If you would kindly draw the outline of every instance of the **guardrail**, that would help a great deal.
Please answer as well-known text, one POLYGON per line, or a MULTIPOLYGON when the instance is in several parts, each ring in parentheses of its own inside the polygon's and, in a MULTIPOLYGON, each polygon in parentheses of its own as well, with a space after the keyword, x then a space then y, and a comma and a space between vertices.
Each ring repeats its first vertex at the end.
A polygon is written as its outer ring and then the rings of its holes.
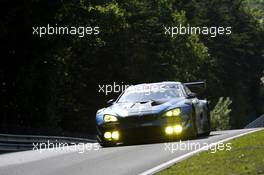
POLYGON ((255 120, 250 123, 246 126, 244 127, 247 128, 253 128, 264 127, 264 114, 262 115, 255 120))
POLYGON ((20 151, 29 150, 33 148, 33 143, 48 143, 46 142, 53 143, 66 143, 70 145, 72 144, 85 143, 92 143, 96 142, 96 141, 93 136, 90 136, 90 138, 78 138, 70 137, 52 136, 48 136, 28 135, 18 135, 4 134, 0 134, 0 152, 7 152, 20 151))

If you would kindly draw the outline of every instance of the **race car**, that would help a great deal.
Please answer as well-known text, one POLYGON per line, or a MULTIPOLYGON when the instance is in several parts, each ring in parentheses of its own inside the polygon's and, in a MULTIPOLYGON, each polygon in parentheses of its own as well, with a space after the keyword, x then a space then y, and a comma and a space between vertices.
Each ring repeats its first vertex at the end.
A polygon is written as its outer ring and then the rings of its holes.
POLYGON ((186 138, 194 138, 198 135, 202 134, 206 135, 210 135, 210 114, 207 100, 199 100, 196 95, 187 87, 205 84, 202 82, 197 82, 185 83, 168 81, 170 82, 164 82, 141 84, 130 86, 115 100, 110 100, 111 103, 108 107, 98 110, 96 114, 96 118, 97 140, 101 146, 111 146, 142 140, 154 139, 167 140, 186 138))

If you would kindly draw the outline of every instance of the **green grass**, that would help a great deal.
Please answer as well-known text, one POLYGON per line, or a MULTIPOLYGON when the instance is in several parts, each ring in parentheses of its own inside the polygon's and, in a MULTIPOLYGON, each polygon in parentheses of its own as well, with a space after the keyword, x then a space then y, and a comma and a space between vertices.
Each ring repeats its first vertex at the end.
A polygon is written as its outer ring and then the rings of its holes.
POLYGON ((257 175, 264 174, 264 129, 251 134, 246 135, 230 141, 232 149, 229 151, 218 151, 215 153, 210 153, 210 151, 202 152, 178 163, 167 169, 157 174, 162 175, 213 175, 211 174, 218 175, 257 175))

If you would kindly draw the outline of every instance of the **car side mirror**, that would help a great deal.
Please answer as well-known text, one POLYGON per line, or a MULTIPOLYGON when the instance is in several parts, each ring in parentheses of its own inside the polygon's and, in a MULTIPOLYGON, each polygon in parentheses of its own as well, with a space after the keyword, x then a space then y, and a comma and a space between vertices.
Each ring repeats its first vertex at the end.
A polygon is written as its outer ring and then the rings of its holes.
POLYGON ((196 93, 190 92, 192 93, 188 94, 187 98, 194 98, 198 95, 196 93))
POLYGON ((109 105, 112 105, 113 104, 115 100, 113 99, 111 99, 107 101, 108 106, 109 105))

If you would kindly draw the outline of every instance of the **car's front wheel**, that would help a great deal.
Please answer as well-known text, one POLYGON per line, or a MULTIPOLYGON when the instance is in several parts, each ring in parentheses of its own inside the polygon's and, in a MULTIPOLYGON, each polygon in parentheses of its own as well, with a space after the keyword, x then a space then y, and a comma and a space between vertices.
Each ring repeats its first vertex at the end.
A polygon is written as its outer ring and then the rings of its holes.
POLYGON ((191 126, 191 134, 190 132, 191 138, 196 138, 198 134, 198 132, 196 124, 196 115, 194 110, 192 111, 191 126))
POLYGON ((208 121, 207 126, 207 130, 204 134, 205 136, 209 136, 211 131, 211 127, 210 116, 209 109, 207 112, 207 117, 206 115, 207 119, 207 123, 208 121))

